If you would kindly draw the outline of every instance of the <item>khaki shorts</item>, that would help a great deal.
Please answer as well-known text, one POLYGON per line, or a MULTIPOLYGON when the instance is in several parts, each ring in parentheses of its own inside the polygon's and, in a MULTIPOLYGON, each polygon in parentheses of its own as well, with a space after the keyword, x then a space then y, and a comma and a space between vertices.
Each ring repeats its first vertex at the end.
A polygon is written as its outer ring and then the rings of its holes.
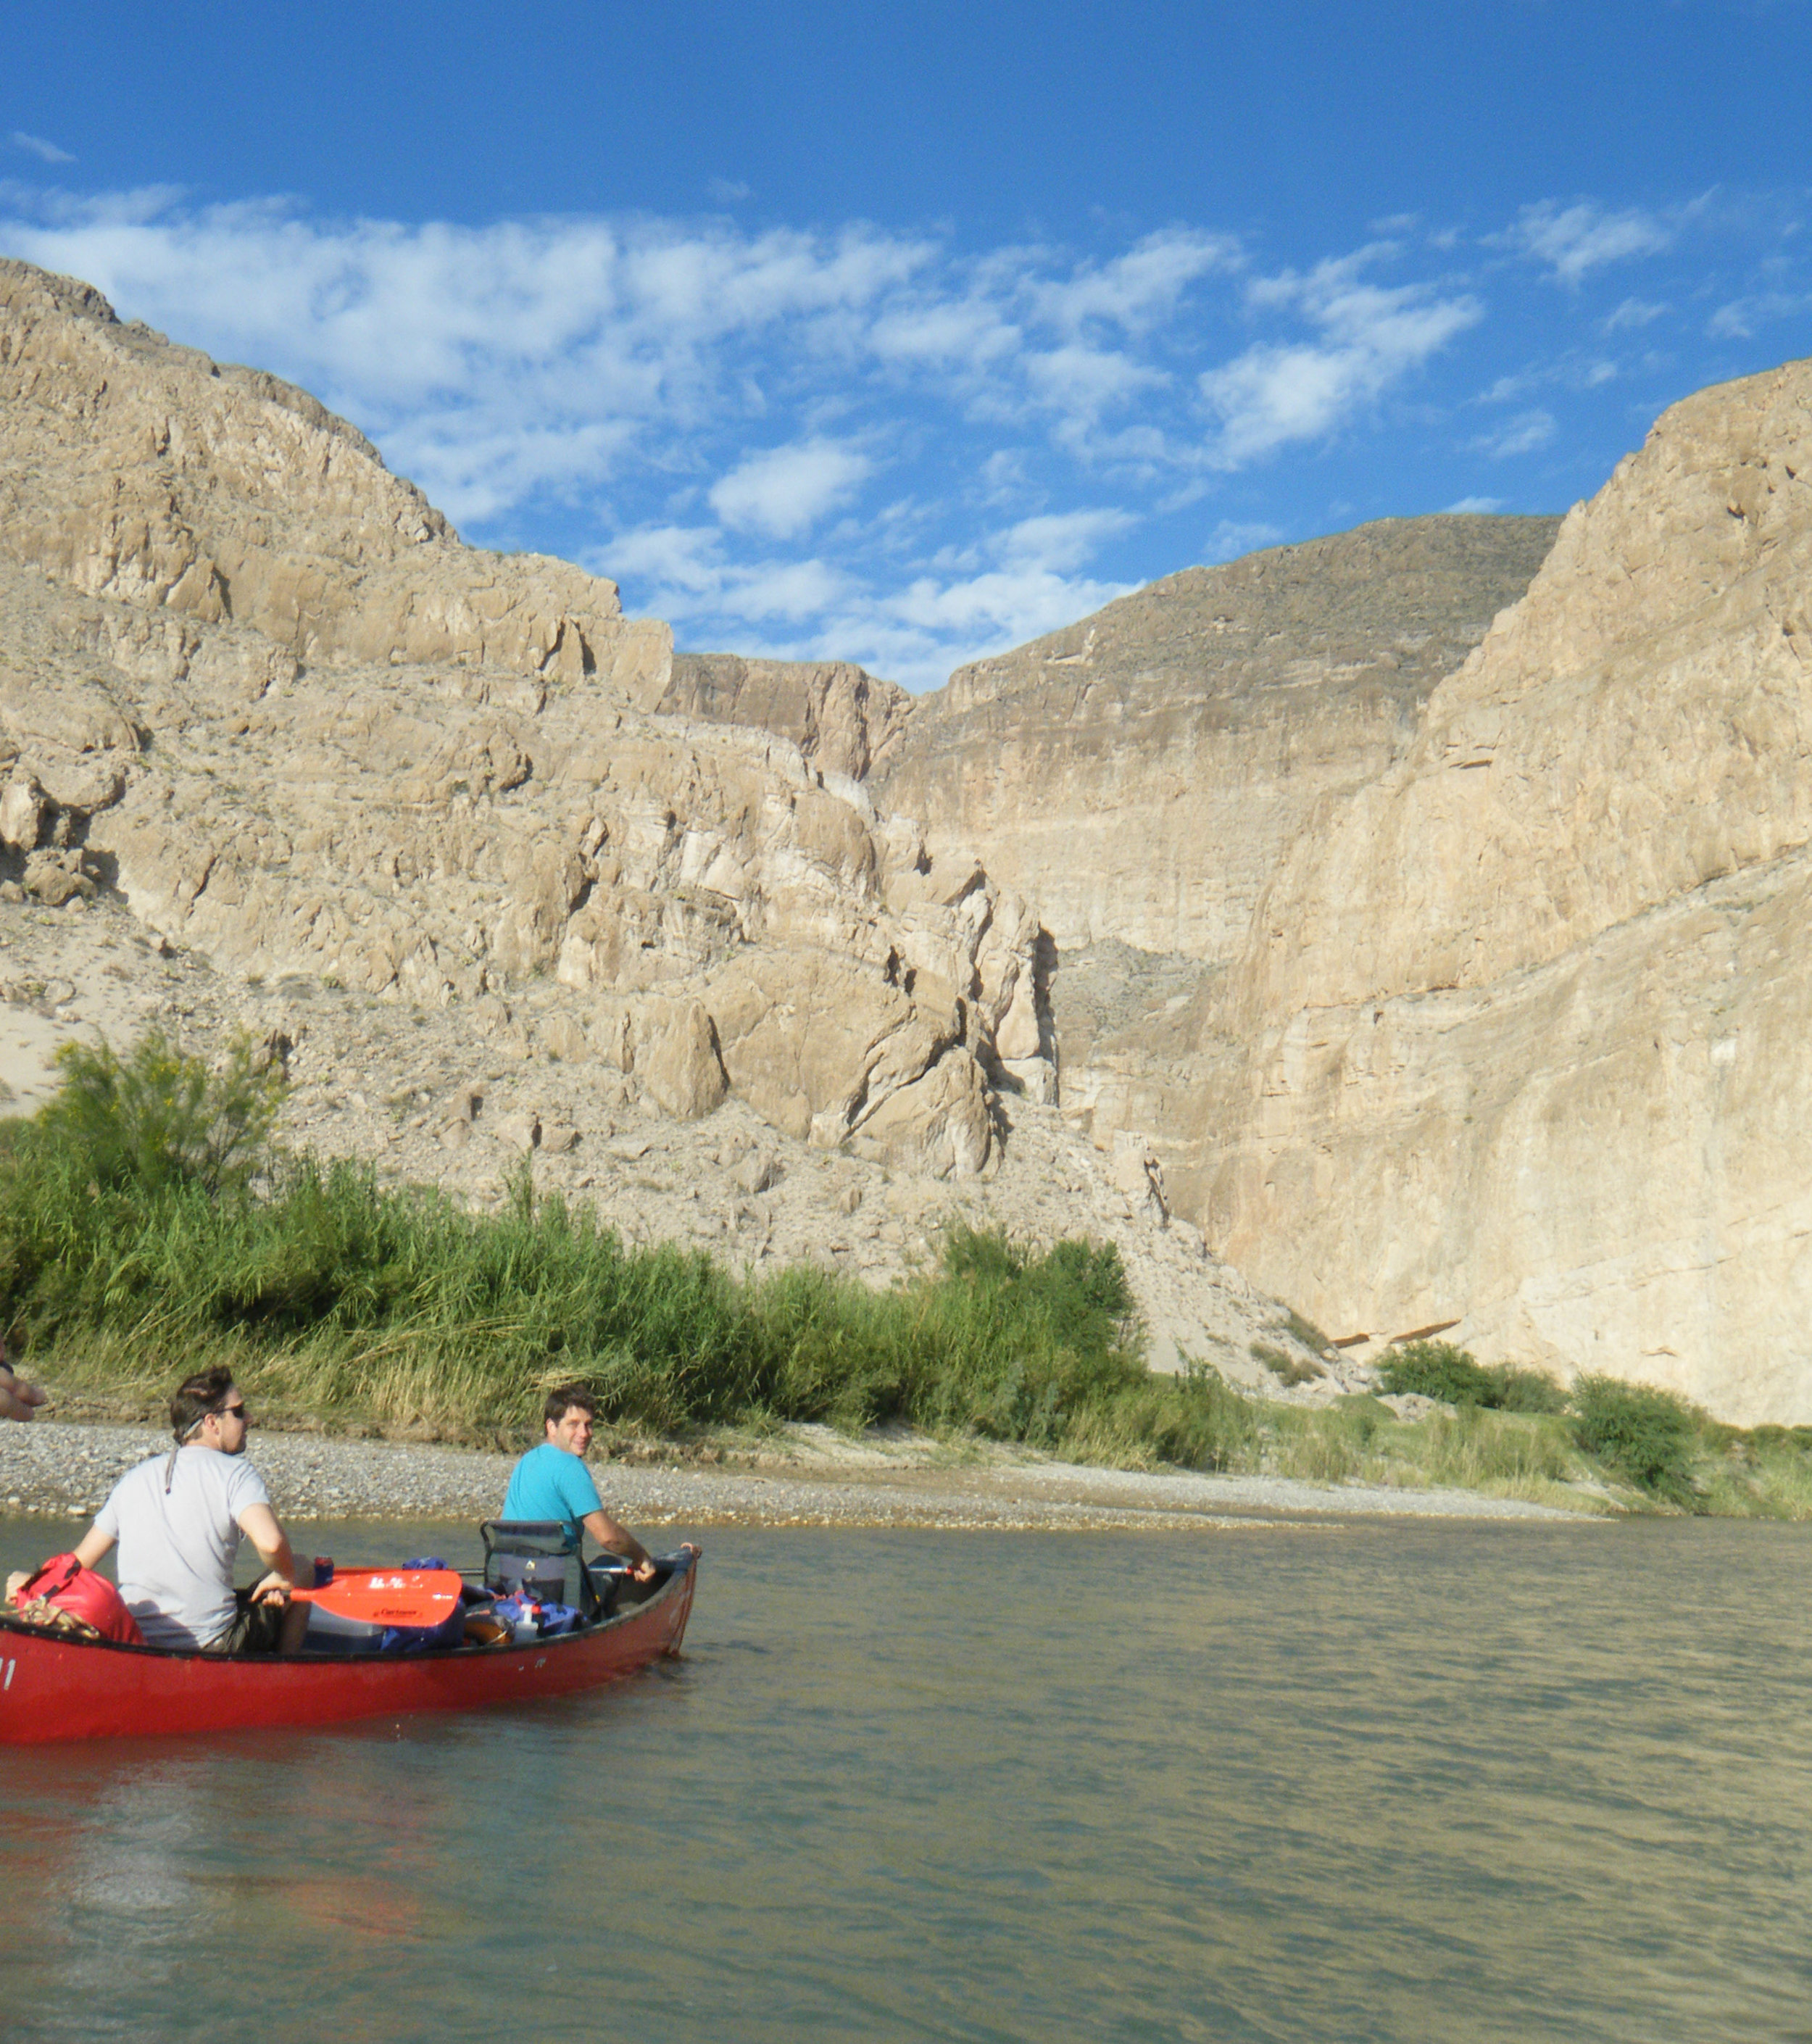
POLYGON ((286 1606, 274 1600, 254 1604, 249 1589, 236 1589, 236 1614, 225 1631, 201 1648, 204 1654, 224 1655, 274 1654, 278 1650, 286 1606))

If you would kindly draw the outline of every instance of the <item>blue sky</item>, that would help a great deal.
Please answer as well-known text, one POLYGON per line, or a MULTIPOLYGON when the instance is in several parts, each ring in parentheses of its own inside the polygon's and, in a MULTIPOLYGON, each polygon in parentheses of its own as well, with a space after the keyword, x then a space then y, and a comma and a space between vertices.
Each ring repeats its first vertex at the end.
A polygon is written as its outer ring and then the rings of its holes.
POLYGON ((854 659, 916 688, 1176 568, 1383 517, 1464 507, 1556 511, 1595 489, 1665 405, 1699 387, 1812 352, 1812 130, 1801 110, 1812 59, 1810 0, 1397 4, 771 6, 92 6, 8 7, 0 149, 0 250, 79 275, 172 337, 293 377, 355 421, 479 544, 558 552, 618 580, 629 613, 668 617, 688 647, 854 659))

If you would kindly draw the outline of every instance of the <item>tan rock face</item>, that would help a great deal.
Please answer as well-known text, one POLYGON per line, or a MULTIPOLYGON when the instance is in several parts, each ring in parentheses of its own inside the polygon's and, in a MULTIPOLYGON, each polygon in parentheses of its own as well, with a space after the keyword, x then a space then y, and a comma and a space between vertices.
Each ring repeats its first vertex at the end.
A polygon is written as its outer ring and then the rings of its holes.
POLYGON ((1415 744, 1339 818, 1330 840, 1300 846, 1268 914, 1280 935, 1248 979, 1265 1001, 1331 1000, 1445 985, 1465 986, 1556 957, 1632 915, 1805 843, 1811 830, 1812 613, 1805 590, 1812 555, 1812 432, 1806 369, 1799 366, 1703 394, 1672 409, 1592 502, 1575 508, 1530 594, 1432 696, 1415 744))
MULTIPOLYGON (((0 263, 0 874, 54 902, 113 885, 152 928, 260 983, 307 975, 361 997, 463 1012, 476 1035, 518 1056, 601 1065, 682 1121, 708 1117, 732 1091, 782 1129, 823 1147, 856 1138, 908 1170, 973 1175, 989 1165, 996 1143, 994 1029, 1010 1012, 1014 1042, 1026 1039, 1036 924, 969 859, 940 863, 911 826, 884 825, 854 778, 893 710, 850 670, 827 670, 804 695, 798 739, 655 713, 671 680, 666 627, 624 624, 613 588, 561 563, 476 553, 352 431, 301 393, 121 325, 87 287, 0 263)), ((509 1132, 514 1151, 545 1147, 554 1115, 509 1132)), ((470 1110, 442 1124, 457 1147, 484 1124, 470 1110)))
POLYGON ((1734 1420, 1812 1420, 1812 1157, 1806 1136, 1806 989, 1797 934, 1807 907, 1812 832, 1812 364, 1701 393, 1668 413, 1594 500, 1575 509, 1530 594, 1432 695, 1414 745, 1291 856, 1256 918, 1251 944, 1203 1029, 1189 1202, 1219 1247, 1338 1331, 1390 1332, 1448 1316, 1480 1351, 1617 1373, 1679 1389, 1734 1420))
POLYGON ((612 587, 557 563, 501 559, 464 548, 415 490, 388 474, 363 438, 300 391, 120 325, 94 292, 11 263, 0 267, 0 937, 9 964, 0 999, 38 1001, 56 979, 56 1030, 104 1026, 117 1042, 151 1017, 202 1043, 241 1025, 286 1062, 292 1136, 494 1204, 524 1169, 634 1239, 696 1241, 749 1262, 807 1255, 883 1284, 935 1254, 940 1229, 958 1215, 1044 1242, 1085 1229, 1120 1244, 1161 1362, 1208 1355, 1242 1381, 1264 1377, 1250 1344, 1279 1339, 1284 1310, 1205 1253, 1200 1235, 1162 1208, 1165 1162, 1111 1175, 1057 1113, 1051 948, 1035 910, 964 849, 873 805, 866 785, 899 748, 903 698, 851 669, 674 674, 666 627, 623 623, 612 587), (762 693, 783 736, 726 717, 762 693))
POLYGON ((994 878, 1034 901, 1061 951, 1112 938, 1150 951, 1226 960, 1242 950, 1256 902, 1283 855, 1326 801, 1340 799, 1380 773, 1415 734, 1416 714, 1432 687, 1483 637, 1495 613, 1521 596, 1554 536, 1553 520, 1443 517, 1395 521, 1166 578, 1075 624, 998 659, 957 671, 945 690, 915 701, 903 735, 878 758, 870 785, 877 804, 923 818, 933 851, 976 855, 994 878))
POLYGON ((11 262, 0 262, 0 551, 84 592, 163 614, 188 651, 197 643, 184 629, 232 620, 302 661, 393 663, 453 661, 612 684, 627 701, 651 705, 666 689, 671 640, 663 627, 624 624, 614 586, 558 560, 490 555, 465 547, 415 486, 390 475, 367 440, 305 394, 263 373, 219 364, 138 326, 122 326, 91 288, 11 262))
POLYGON ((847 663, 803 663, 746 659, 735 655, 676 655, 660 709, 683 717, 762 728, 792 739, 818 770, 861 781, 891 758, 904 730, 912 699, 905 691, 847 663))
POLYGON ((881 805, 923 818, 926 844, 951 871, 975 851, 1056 936, 1031 1024, 1007 1001, 993 1041, 1011 1070, 1055 1047, 1065 1114, 1115 1158, 1115 1184, 1201 1221, 1214 1249, 1335 1333, 1391 1336, 1444 1321, 1481 1354, 1618 1374, 1677 1388, 1733 1420, 1812 1421, 1812 1188, 1804 1047, 1811 1020, 1797 938, 1812 882, 1812 365, 1796 364, 1676 405, 1592 501, 1550 521, 1411 521, 1171 579, 919 701, 866 782, 881 805))

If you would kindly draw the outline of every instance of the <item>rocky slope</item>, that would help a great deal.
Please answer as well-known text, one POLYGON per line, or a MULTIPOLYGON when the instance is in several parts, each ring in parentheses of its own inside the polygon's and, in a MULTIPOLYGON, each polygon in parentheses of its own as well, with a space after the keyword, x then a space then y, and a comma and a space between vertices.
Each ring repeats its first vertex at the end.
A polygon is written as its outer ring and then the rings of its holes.
POLYGON ((20 1020, 18 1091, 29 1105, 48 1028, 105 1024, 117 1039, 149 1016, 174 1020, 196 1042, 244 1023, 291 1062, 293 1130, 486 1199, 527 1153, 548 1183, 597 1201, 628 1232, 715 1241, 752 1261, 812 1251, 879 1281, 906 1267, 965 1188, 975 1213, 1046 1237, 1101 1224, 1122 1239, 1163 1352, 1214 1353, 1250 1377, 1249 1342, 1281 1316, 1168 1217, 1140 1148, 1110 1162, 1092 1158, 1050 1108, 1049 1020, 1035 918, 969 854, 932 853, 911 820, 881 816, 854 775, 874 763, 851 735, 887 706, 831 672, 790 736, 662 711, 676 680, 666 627, 624 623, 613 586, 559 563, 473 550, 352 431, 300 391, 125 326, 86 286, 0 263, 0 971, 20 1020))

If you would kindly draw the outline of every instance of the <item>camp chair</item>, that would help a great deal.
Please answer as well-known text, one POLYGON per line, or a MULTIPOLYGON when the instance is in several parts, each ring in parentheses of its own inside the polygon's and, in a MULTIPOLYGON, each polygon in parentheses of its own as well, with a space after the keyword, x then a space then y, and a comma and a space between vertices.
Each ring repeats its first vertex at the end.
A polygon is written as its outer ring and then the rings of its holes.
POLYGON ((579 1612, 582 1623, 591 1623, 611 1615, 619 1584, 608 1580, 602 1590, 582 1557, 582 1533, 572 1532, 560 1521, 482 1521, 479 1528, 484 1547, 485 1588, 500 1598, 520 1593, 540 1603, 570 1605, 579 1612))

